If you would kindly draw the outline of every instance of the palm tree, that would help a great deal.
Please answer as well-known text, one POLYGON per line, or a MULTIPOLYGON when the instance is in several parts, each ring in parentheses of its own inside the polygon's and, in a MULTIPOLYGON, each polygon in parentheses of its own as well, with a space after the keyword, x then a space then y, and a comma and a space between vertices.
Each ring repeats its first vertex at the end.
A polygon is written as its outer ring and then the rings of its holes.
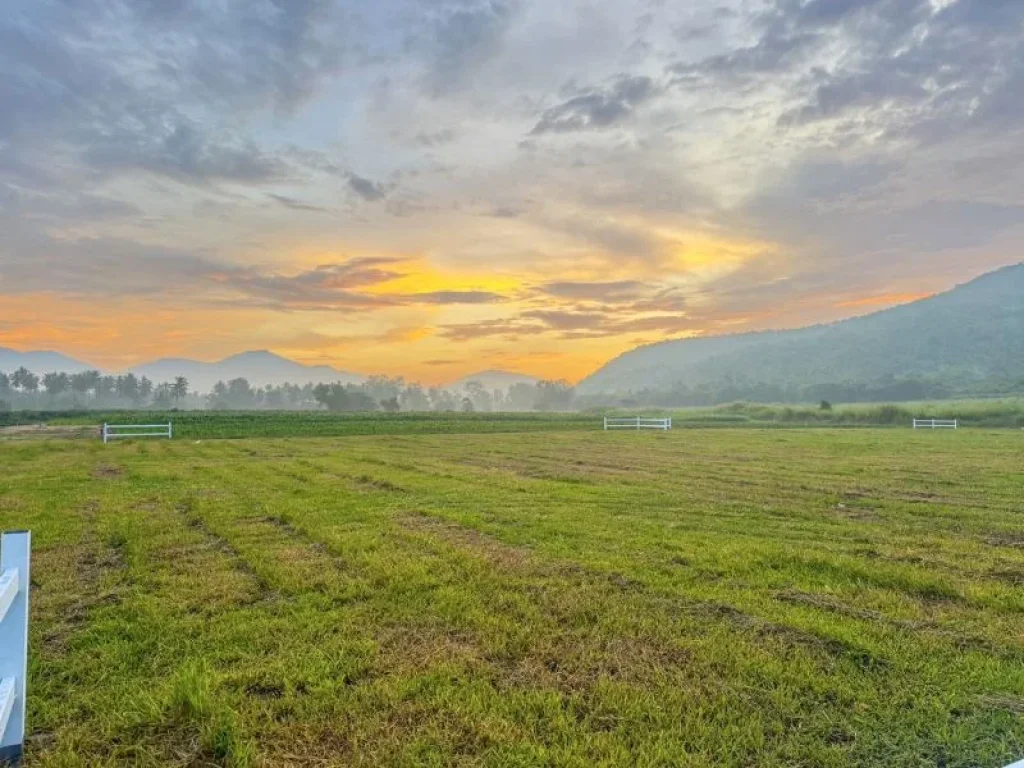
POLYGON ((171 386, 171 395, 176 403, 188 395, 189 382, 184 376, 177 376, 171 386))

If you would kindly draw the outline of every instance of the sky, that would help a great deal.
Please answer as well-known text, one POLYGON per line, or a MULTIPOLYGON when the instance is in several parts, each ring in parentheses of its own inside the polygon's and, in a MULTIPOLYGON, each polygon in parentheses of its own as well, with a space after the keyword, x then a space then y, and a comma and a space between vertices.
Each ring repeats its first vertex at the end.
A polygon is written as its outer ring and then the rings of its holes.
POLYGON ((303 362, 436 383, 489 367, 576 381, 624 350, 668 338, 801 326, 869 312, 946 289, 999 266, 1021 261, 1024 221, 1024 3, 1017 0, 5 0, 0 11, 0 347, 59 350, 114 371, 164 355, 211 360, 251 349, 267 349, 303 362))

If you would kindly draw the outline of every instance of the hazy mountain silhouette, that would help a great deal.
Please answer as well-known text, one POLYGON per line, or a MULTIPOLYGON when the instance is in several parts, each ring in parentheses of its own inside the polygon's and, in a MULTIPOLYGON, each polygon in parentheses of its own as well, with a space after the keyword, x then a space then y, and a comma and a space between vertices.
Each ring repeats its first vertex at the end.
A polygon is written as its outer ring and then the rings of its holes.
POLYGON ((885 377, 938 380, 955 392, 976 389, 987 383, 1024 381, 1024 263, 993 271, 947 292, 864 316, 807 328, 669 341, 643 346, 618 356, 578 384, 578 394, 617 393, 719 386, 726 382, 756 382, 781 386, 805 387, 822 384, 876 381, 885 377))
POLYGON ((267 351, 249 351, 214 362, 207 362, 176 358, 166 358, 134 367, 129 370, 139 376, 146 376, 154 381, 169 381, 178 376, 184 376, 189 380, 190 388, 207 392, 218 381, 227 381, 237 378, 246 378, 252 386, 279 385, 286 383, 354 383, 362 380, 363 376, 326 366, 307 366, 267 351))
POLYGON ((75 373, 89 370, 92 366, 70 357, 53 351, 38 351, 20 352, 10 349, 0 347, 0 371, 10 373, 22 366, 36 374, 55 372, 75 373))

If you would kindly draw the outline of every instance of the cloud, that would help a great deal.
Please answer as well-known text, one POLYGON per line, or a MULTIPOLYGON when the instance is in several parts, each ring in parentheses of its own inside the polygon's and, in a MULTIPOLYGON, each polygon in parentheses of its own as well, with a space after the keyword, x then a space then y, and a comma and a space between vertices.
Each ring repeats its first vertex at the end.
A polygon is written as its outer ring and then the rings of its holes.
POLYGON ((523 323, 515 319, 495 320, 474 323, 461 323, 444 325, 440 328, 439 335, 451 341, 462 342, 483 338, 496 337, 504 338, 508 340, 517 340, 530 333, 537 333, 545 331, 545 327, 540 323, 529 324, 523 323))
POLYGON ((429 304, 486 304, 504 301, 505 297, 500 294, 486 291, 437 291, 424 293, 406 294, 404 300, 410 302, 429 304))
POLYGON ((143 170, 162 175, 187 183, 201 185, 222 180, 244 184, 260 184, 283 178, 287 172, 287 167, 280 159, 267 155, 250 142, 213 139, 205 135, 193 125, 182 123, 169 128, 163 135, 128 131, 119 131, 97 139, 85 152, 84 157, 91 166, 109 171, 124 170, 143 170))
POLYGON ((592 345, 611 354, 619 343, 699 331, 740 330, 818 301, 838 317, 846 299, 918 290, 910 281, 890 287, 884 281, 921 273, 953 282, 1005 259, 1024 243, 1024 5, 1014 0, 723 0, 713 3, 542 2, 538 0, 395 0, 364 4, 327 0, 166 0, 7 0, 0 32, 0 298, 35 292, 116 300, 138 293, 181 309, 254 307, 298 329, 304 313, 335 313, 368 326, 350 332, 369 339, 387 317, 429 315, 447 340, 491 340, 493 350, 528 340, 573 356, 564 339, 620 339, 592 345), (489 270, 523 276, 523 290, 461 290, 504 284, 462 279, 489 270), (408 262, 320 255, 341 253, 408 254, 408 262), (408 273, 413 260, 437 278, 420 288, 408 273))
POLYGON ((448 128, 435 131, 418 131, 414 137, 415 143, 421 146, 432 148, 450 144, 456 140, 457 134, 453 129, 448 128))
POLYGON ((193 184, 212 182, 261 183, 281 175, 284 164, 250 138, 237 136, 237 127, 247 112, 269 109, 285 115, 292 112, 312 95, 324 78, 340 69, 347 45, 340 6, 332 0, 256 0, 252 3, 140 2, 89 0, 69 4, 55 0, 12 0, 0 26, 0 141, 16 142, 25 164, 43 166, 57 150, 68 162, 105 173, 144 170, 193 184))
POLYGON ((636 298, 645 292, 645 285, 637 281, 613 281, 611 282, 553 282, 540 285, 539 290, 551 296, 560 298, 577 299, 606 302, 622 301, 636 298))
POLYGON ((607 128, 623 121, 631 115, 637 107, 652 99, 659 92, 653 80, 645 76, 621 76, 606 89, 588 88, 562 103, 545 111, 530 133, 535 136, 550 133, 564 133, 607 128))
POLYGON ((441 327, 439 335, 449 340, 463 342, 483 338, 496 338, 512 341, 537 337, 541 334, 552 333, 563 339, 598 339, 639 332, 657 332, 669 335, 707 329, 708 323, 707 318, 693 318, 680 314, 672 314, 617 318, 607 313, 587 313, 563 311, 526 312, 517 318, 466 324, 450 324, 441 327))
POLYGON ((353 173, 348 176, 348 186, 365 201, 373 202, 383 199, 386 195, 384 188, 379 184, 353 173))
POLYGON ((442 97, 465 85, 485 61, 495 54, 521 3, 502 0, 469 0, 471 2, 439 4, 428 22, 429 35, 422 45, 431 53, 425 80, 428 91, 433 97, 442 97))
POLYGON ((319 206, 309 204, 288 196, 270 193, 267 196, 276 201, 283 206, 295 210, 314 212, 328 212, 329 209, 319 206))

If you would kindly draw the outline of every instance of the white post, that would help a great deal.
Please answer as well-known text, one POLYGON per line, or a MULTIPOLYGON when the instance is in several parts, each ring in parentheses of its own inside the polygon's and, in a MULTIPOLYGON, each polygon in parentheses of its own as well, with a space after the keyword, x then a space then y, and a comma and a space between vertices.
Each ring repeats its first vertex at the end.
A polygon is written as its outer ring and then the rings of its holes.
POLYGON ((168 424, 168 439, 172 439, 173 435, 173 425, 171 421, 169 421, 168 424))
POLYGON ((608 418, 604 416, 604 427, 603 425, 604 431, 608 431, 608 418))
POLYGON ((107 445, 108 439, 108 433, 107 424, 108 423, 104 422, 102 428, 102 435, 103 443, 107 445))
POLYGON ((641 417, 639 416, 637 417, 636 418, 636 429, 639 431, 641 428, 641 417))
POLYGON ((22 756, 25 728, 25 709, 27 689, 28 626, 29 606, 31 533, 27 531, 5 532, 0 540, 0 584, 8 584, 10 602, 0 599, 0 762, 19 762, 22 756))

